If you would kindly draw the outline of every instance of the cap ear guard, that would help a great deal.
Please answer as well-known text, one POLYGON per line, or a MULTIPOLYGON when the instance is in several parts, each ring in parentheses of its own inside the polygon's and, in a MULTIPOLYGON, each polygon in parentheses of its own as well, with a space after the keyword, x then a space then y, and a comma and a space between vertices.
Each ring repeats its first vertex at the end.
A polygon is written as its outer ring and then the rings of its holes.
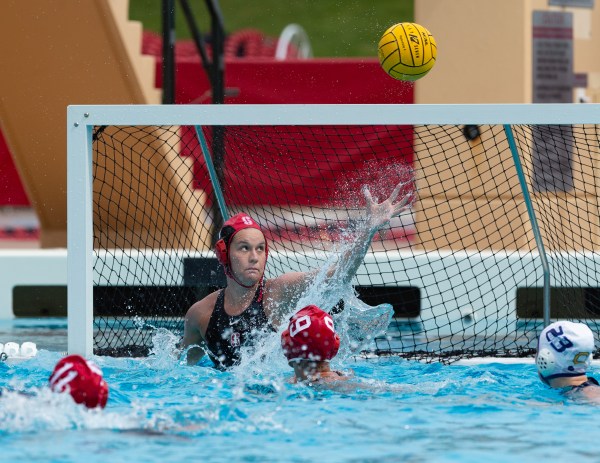
POLYGON ((556 367, 556 359, 552 351, 546 348, 542 348, 544 349, 539 350, 536 356, 535 360, 538 372, 539 377, 545 384, 549 384, 548 379, 544 375, 544 373, 551 372, 555 371, 556 367))
POLYGON ((219 233, 219 240, 215 244, 215 252, 217 259, 222 266, 227 270, 228 264, 228 243, 230 243, 233 236, 236 232, 236 229, 232 226, 226 224, 222 228, 219 233))
POLYGON ((218 261, 225 269, 228 265, 228 255, 227 246, 224 239, 222 238, 215 243, 215 251, 216 257, 218 261))

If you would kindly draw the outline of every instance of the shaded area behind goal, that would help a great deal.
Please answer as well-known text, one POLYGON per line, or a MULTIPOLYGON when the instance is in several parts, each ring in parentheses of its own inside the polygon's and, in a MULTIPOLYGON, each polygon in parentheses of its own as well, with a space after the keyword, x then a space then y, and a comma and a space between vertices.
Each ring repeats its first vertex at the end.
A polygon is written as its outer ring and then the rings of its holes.
MULTIPOLYGON (((395 314, 387 334, 373 341, 373 352, 429 360, 451 361, 472 356, 532 356, 543 316, 543 272, 526 202, 502 125, 475 125, 475 136, 466 136, 464 125, 370 126, 300 126, 225 126, 216 142, 210 125, 201 129, 218 170, 223 197, 231 214, 245 210, 265 228, 271 247, 266 277, 293 270, 304 271, 324 263, 336 245, 358 225, 363 204, 360 188, 364 183, 381 199, 401 180, 418 192, 414 208, 391 222, 376 237, 353 282, 360 298, 369 304, 392 303, 395 314)), ((164 327, 180 334, 185 312, 194 301, 225 283, 211 249, 218 214, 216 197, 193 127, 170 126, 152 127, 96 127, 94 141, 94 284, 103 301, 95 305, 95 352, 114 355, 147 355, 155 328, 164 327), (172 210, 173 187, 184 202, 172 210)), ((599 156, 597 125, 551 126, 514 125, 512 129, 553 277, 551 308, 555 317, 584 320, 593 325, 599 312, 597 271, 599 242, 596 168, 599 156)), ((325 307, 335 314, 344 306, 325 307)))

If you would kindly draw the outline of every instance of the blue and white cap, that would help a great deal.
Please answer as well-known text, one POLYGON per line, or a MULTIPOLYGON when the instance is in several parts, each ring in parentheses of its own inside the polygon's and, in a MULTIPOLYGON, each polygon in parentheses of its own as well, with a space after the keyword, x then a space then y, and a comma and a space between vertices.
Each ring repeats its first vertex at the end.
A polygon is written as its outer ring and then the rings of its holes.
POLYGON ((539 338, 536 359, 536 364, 539 376, 546 383, 552 379, 562 377, 571 377, 584 375, 591 364, 593 352, 595 348, 594 341, 594 335, 588 326, 582 323, 576 323, 569 321, 561 321, 550 324, 542 332, 539 338))

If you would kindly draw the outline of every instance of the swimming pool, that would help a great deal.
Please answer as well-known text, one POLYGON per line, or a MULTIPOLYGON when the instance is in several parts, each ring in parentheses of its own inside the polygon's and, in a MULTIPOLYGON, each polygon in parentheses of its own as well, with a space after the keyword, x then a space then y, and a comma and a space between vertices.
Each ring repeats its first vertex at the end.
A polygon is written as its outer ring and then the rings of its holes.
POLYGON ((0 386, 37 392, 34 398, 6 392, 0 402, 0 461, 57 462, 133 462, 200 461, 385 462, 408 461, 473 462, 538 461, 544 458, 556 458, 557 452, 580 461, 597 461, 597 448, 592 437, 598 408, 593 405, 574 402, 545 387, 537 378, 533 364, 440 365, 391 358, 347 360, 335 367, 356 372, 355 389, 317 390, 285 382, 291 371, 279 354, 268 357, 261 370, 258 362, 224 373, 207 366, 187 367, 169 353, 175 338, 164 331, 155 338, 156 353, 147 359, 97 357, 110 387, 109 403, 104 411, 87 410, 71 402, 70 397, 50 393, 45 387, 50 371, 66 347, 66 319, 3 321, 0 327, 0 341, 36 341, 40 352, 33 359, 15 363, 0 363, 0 386))

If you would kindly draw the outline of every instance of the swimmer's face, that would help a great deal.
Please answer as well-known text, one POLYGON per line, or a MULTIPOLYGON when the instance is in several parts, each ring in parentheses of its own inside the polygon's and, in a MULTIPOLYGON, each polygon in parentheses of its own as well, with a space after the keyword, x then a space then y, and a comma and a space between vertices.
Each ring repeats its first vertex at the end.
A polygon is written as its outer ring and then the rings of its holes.
POLYGON ((259 282, 264 273, 266 262, 266 241, 262 231, 255 229, 249 228, 242 230, 235 234, 229 248, 229 253, 231 266, 231 270, 239 281, 248 285, 252 285, 259 282))

